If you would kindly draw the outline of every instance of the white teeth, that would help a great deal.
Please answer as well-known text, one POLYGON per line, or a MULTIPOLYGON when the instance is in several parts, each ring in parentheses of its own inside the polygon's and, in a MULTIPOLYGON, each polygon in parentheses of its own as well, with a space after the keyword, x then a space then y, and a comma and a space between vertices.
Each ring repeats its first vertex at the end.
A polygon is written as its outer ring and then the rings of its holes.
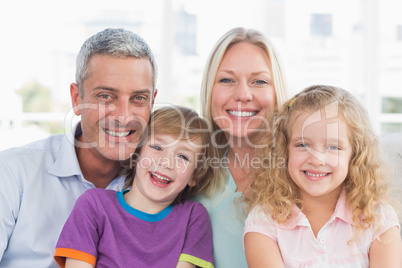
POLYGON ((105 132, 109 135, 117 137, 124 137, 129 135, 130 133, 130 131, 120 132, 112 131, 105 129, 105 132))
POLYGON ((154 173, 151 174, 159 179, 164 180, 170 182, 171 180, 158 174, 154 173))
POLYGON ((308 176, 317 177, 321 177, 326 176, 330 173, 319 174, 315 174, 311 173, 305 171, 305 174, 308 176))
POLYGON ((227 112, 231 115, 238 117, 248 117, 252 116, 256 114, 256 112, 252 112, 240 111, 233 111, 230 110, 227 112))

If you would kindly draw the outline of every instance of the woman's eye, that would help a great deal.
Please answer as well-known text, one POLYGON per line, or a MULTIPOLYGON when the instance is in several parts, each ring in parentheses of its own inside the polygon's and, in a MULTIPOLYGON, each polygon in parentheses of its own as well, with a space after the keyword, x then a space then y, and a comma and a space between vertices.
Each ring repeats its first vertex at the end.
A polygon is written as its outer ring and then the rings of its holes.
POLYGON ((150 147, 156 150, 161 151, 162 149, 162 147, 158 145, 150 145, 150 147))
POLYGON ((189 161, 191 159, 185 155, 182 155, 182 154, 178 156, 180 158, 186 161, 189 161))
POLYGON ((226 78, 222 78, 224 79, 220 79, 219 82, 224 83, 229 83, 233 82, 233 80, 226 78))
POLYGON ((268 82, 264 80, 258 80, 254 82, 258 85, 264 85, 268 84, 268 82))

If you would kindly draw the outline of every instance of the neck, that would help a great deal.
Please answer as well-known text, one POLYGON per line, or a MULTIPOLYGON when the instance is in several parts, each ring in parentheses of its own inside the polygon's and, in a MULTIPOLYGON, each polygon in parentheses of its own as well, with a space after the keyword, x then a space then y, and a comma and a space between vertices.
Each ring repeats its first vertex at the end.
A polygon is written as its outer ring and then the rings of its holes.
POLYGON ((92 149, 75 147, 76 152, 82 173, 85 179, 91 182, 98 188, 106 188, 118 175, 121 168, 120 163, 117 161, 105 158, 106 157, 96 157, 90 150, 92 149))
POLYGON ((124 198, 127 204, 136 209, 145 213, 152 214, 156 214, 160 212, 169 206, 172 202, 153 202, 150 200, 144 197, 138 189, 136 184, 134 182, 131 188, 128 192, 124 194, 124 198))
POLYGON ((237 192, 245 192, 249 187, 252 181, 248 176, 251 168, 251 164, 253 163, 254 152, 254 148, 248 144, 243 141, 242 146, 238 146, 238 144, 230 144, 230 146, 226 157, 227 159, 229 169, 237 186, 237 192))
POLYGON ((338 189, 323 197, 316 197, 306 196, 300 195, 303 202, 303 212, 306 216, 310 223, 313 232, 316 237, 318 233, 325 224, 330 219, 334 212, 336 207, 337 202, 339 197, 340 192, 338 189))

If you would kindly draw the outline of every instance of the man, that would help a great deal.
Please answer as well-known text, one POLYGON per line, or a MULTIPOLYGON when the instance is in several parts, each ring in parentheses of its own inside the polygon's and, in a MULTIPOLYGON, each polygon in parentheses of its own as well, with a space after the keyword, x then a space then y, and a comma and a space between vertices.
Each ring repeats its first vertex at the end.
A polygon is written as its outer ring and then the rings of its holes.
POLYGON ((58 267, 53 258, 56 243, 62 228, 78 197, 87 189, 97 187, 116 190, 121 190, 124 184, 124 177, 119 177, 120 165, 119 160, 128 159, 135 149, 147 124, 157 91, 155 87, 156 75, 156 64, 150 49, 143 39, 128 31, 121 29, 106 29, 85 41, 77 57, 76 82, 71 84, 70 90, 74 113, 81 116, 81 122, 67 135, 56 135, 20 148, 15 148, 0 152, 0 267, 58 267))

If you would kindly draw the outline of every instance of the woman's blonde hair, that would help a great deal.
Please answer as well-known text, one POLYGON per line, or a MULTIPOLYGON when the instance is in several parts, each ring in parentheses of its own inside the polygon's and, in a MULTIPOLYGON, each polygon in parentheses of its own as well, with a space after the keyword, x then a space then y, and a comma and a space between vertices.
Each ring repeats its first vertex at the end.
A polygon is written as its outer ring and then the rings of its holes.
POLYGON ((358 233, 373 224, 379 225, 376 212, 379 202, 387 198, 388 188, 383 168, 383 164, 380 154, 379 141, 371 126, 366 109, 347 91, 339 88, 323 85, 315 85, 307 88, 285 103, 277 113, 272 132, 261 141, 269 146, 257 151, 258 157, 272 156, 267 161, 281 163, 278 159, 283 159, 284 165, 264 165, 259 169, 252 172, 255 179, 248 194, 244 199, 249 211, 257 205, 265 211, 269 211, 272 218, 279 222, 285 222, 291 217, 292 207, 295 203, 302 209, 303 205, 300 199, 299 189, 290 177, 287 167, 289 138, 291 127, 295 119, 302 112, 308 112, 320 110, 330 106, 337 105, 338 113, 348 126, 350 142, 352 146, 352 154, 347 175, 343 185, 358 233))
MULTIPOLYGON (((257 30, 238 27, 239 28, 234 28, 225 33, 217 42, 210 53, 206 63, 203 75, 200 98, 201 102, 201 114, 211 122, 214 138, 213 142, 218 148, 218 154, 221 159, 224 155, 226 149, 224 145, 228 143, 224 134, 215 123, 212 117, 211 106, 212 90, 215 82, 217 71, 227 50, 236 44, 243 42, 249 43, 259 47, 266 53, 270 65, 269 67, 272 74, 272 80, 275 91, 276 99, 276 105, 281 106, 287 99, 287 88, 283 68, 277 51, 270 40, 257 30)), ((223 180, 222 174, 226 173, 225 167, 221 165, 215 169, 215 175, 217 180, 223 180)))
POLYGON ((211 144, 211 128, 209 122, 205 119, 201 117, 193 110, 186 107, 176 106, 164 106, 154 111, 151 115, 150 122, 144 134, 141 142, 136 151, 130 159, 124 163, 126 179, 125 188, 131 187, 135 177, 136 167, 141 150, 142 145, 149 139, 156 135, 169 135, 181 140, 198 141, 194 146, 200 146, 201 150, 197 155, 196 164, 192 180, 196 182, 196 185, 192 187, 187 186, 178 196, 175 201, 177 203, 188 199, 201 192, 209 193, 214 190, 219 182, 214 180, 212 168, 210 161, 217 158, 216 149, 211 144))
MULTIPOLYGON (((239 28, 234 28, 225 33, 216 43, 209 56, 204 70, 201 88, 201 114, 208 119, 212 123, 213 133, 219 133, 219 128, 213 121, 211 110, 211 105, 212 91, 218 69, 226 52, 230 48, 236 44, 243 42, 249 43, 259 47, 266 53, 270 64, 269 68, 272 73, 273 81, 272 80, 276 96, 276 102, 278 106, 282 105, 287 99, 287 88, 283 71, 277 50, 275 48, 270 40, 257 30, 238 27, 239 28)), ((216 142, 217 140, 218 145, 226 144, 227 142, 223 132, 217 135, 216 142)))

